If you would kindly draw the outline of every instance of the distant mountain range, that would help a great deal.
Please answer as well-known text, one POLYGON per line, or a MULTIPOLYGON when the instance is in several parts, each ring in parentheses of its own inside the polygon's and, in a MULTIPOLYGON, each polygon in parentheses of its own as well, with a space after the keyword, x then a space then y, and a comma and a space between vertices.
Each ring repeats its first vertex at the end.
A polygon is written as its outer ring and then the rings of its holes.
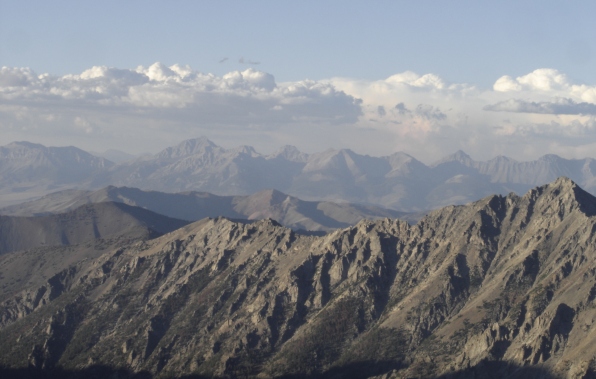
POLYGON ((8 145, 0 147, 0 206, 17 203, 52 192, 73 187, 82 187, 87 188, 97 186, 93 181, 94 177, 112 168, 114 163, 106 159, 97 157, 75 147, 46 147, 42 145, 26 142, 15 142, 8 145))
POLYGON ((72 190, 61 191, 47 195, 39 199, 0 209, 0 214, 8 216, 25 216, 29 217, 70 212, 85 206, 107 202, 125 203, 129 206, 139 207, 158 214, 181 220, 195 221, 208 217, 214 218, 221 216, 236 219, 258 220, 268 218, 274 219, 287 227, 312 231, 325 231, 354 225, 363 219, 400 218, 415 223, 423 214, 412 214, 371 206, 343 203, 303 201, 275 190, 264 190, 249 196, 218 196, 203 192, 168 193, 153 191, 145 191, 135 188, 110 186, 96 191, 72 190))
POLYGON ((244 146, 226 150, 205 138, 196 138, 166 149, 157 154, 118 164, 91 155, 75 147, 54 148, 23 142, 15 142, 0 149, 0 206, 6 206, 68 188, 95 190, 109 185, 135 187, 145 190, 169 192, 200 191, 225 196, 250 195, 263 190, 274 189, 305 200, 344 202, 373 205, 408 212, 432 209, 451 204, 463 204, 492 194, 523 193, 532 187, 550 182, 561 176, 569 177, 591 193, 596 193, 596 164, 593 158, 577 159, 565 159, 551 154, 529 162, 519 162, 506 157, 497 157, 485 162, 474 161, 461 150, 429 166, 402 152, 383 157, 361 155, 347 149, 325 151, 320 153, 306 154, 291 146, 286 146, 271 155, 258 154, 252 147, 244 146))

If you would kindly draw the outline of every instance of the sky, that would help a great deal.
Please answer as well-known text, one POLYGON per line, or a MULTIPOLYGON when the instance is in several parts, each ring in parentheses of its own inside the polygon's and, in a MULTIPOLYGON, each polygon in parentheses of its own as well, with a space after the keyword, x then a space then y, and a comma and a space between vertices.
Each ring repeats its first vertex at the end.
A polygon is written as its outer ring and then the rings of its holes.
POLYGON ((186 139, 204 136, 227 148, 247 144, 267 154, 289 143, 308 153, 347 147, 361 154, 380 156, 402 151, 428 163, 461 149, 480 161, 502 154, 520 160, 531 160, 550 153, 569 158, 596 157, 596 22, 596 2, 590 1, 375 1, 108 1, 103 2, 0 0, 0 145, 25 140, 51 146, 73 145, 91 151, 115 149, 135 154, 158 151, 186 139))

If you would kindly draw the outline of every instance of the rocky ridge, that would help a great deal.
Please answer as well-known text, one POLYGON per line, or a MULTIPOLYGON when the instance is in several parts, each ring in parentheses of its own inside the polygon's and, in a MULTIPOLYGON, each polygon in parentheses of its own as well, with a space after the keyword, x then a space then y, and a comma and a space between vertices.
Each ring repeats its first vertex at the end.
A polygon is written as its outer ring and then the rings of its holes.
POLYGON ((48 370, 85 370, 96 365, 107 365, 161 377, 195 374, 210 377, 372 377, 384 378, 437 377, 590 377, 595 374, 596 266, 596 200, 569 179, 561 178, 551 184, 531 190, 524 195, 492 196, 468 205, 447 207, 429 214, 415 226, 399 220, 362 221, 358 225, 319 237, 301 236, 269 219, 247 224, 220 218, 200 221, 151 241, 140 242, 70 266, 37 288, 28 288, 0 304, 0 365, 13 368, 30 367, 48 370))
POLYGON ((90 155, 74 148, 47 148, 36 144, 16 143, 0 148, 0 206, 4 207, 65 189, 96 190, 107 186, 134 187, 146 190, 168 192, 208 192, 221 196, 248 196, 263 190, 273 189, 307 201, 347 202, 364 205, 372 205, 404 212, 419 212, 450 205, 467 203, 493 194, 524 193, 533 187, 551 182, 560 176, 569 177, 589 192, 596 194, 596 167, 594 159, 566 159, 553 155, 546 155, 534 161, 519 162, 507 157, 497 157, 485 162, 477 161, 460 151, 429 166, 402 152, 380 157, 362 155, 348 149, 330 150, 311 154, 302 153, 296 147, 286 146, 271 155, 260 154, 251 147, 222 148, 204 137, 185 141, 155 154, 116 164, 90 155), (51 163, 39 169, 37 156, 51 163), (10 157, 17 153, 26 158, 14 160, 10 157), (63 157, 59 160, 47 158, 53 155, 63 157))

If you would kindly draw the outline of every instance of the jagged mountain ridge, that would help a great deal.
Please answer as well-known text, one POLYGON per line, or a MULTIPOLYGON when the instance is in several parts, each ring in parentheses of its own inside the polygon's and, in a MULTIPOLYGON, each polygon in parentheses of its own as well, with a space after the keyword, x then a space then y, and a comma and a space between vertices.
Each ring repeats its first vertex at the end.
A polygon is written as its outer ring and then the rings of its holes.
POLYGON ((522 194, 534 186, 548 183, 560 176, 570 177, 589 191, 596 191, 594 159, 589 158, 578 160, 568 160, 550 154, 531 162, 520 162, 504 157, 498 157, 486 162, 475 161, 461 151, 429 166, 404 153, 399 152, 386 157, 374 157, 358 154, 348 149, 332 150, 307 155, 289 145, 270 155, 261 155, 251 147, 244 146, 225 150, 204 137, 184 142, 143 160, 114 167, 106 177, 106 184, 170 192, 197 190, 223 195, 249 195, 265 189, 275 189, 302 199, 316 201, 325 200, 377 205, 402 211, 421 211, 453 204, 462 204, 496 193, 505 195, 510 192, 522 194))
POLYGON ((86 204, 64 213, 35 217, 0 216, 0 254, 21 250, 27 250, 38 247, 47 246, 77 244, 99 238, 110 238, 125 237, 131 239, 144 239, 158 236, 177 229, 189 222, 160 215, 145 209, 115 202, 103 202, 94 204, 86 204))
POLYGON ((246 224, 220 219, 206 219, 159 238, 116 250, 93 260, 81 262, 50 279, 44 286, 26 289, 0 306, 0 361, 1 366, 76 369, 105 364, 164 377, 194 373, 207 376, 314 377, 436 377, 452 373, 457 377, 573 377, 594 376, 596 297, 596 199, 567 179, 560 179, 551 184, 533 189, 524 195, 492 196, 468 205, 447 207, 430 214, 413 227, 400 220, 363 221, 359 225, 318 237, 301 236, 269 220, 246 224))
POLYGON ((408 214, 378 207, 344 203, 322 202, 307 202, 274 190, 264 190, 249 196, 219 196, 202 192, 187 192, 174 194, 155 191, 145 191, 134 188, 110 186, 96 191, 70 190, 62 191, 48 195, 36 200, 0 209, 0 214, 16 216, 35 216, 69 211, 86 204, 105 202, 121 202, 129 205, 136 206, 173 218, 194 221, 204 218, 221 216, 232 218, 253 220, 271 218, 290 228, 314 231, 326 231, 353 225, 363 219, 375 219, 387 217, 404 219, 414 223, 423 215, 419 214, 408 214))
MULTIPOLYGON (((67 188, 95 190, 109 185, 135 187, 147 190, 170 192, 203 191, 222 196, 250 195, 265 189, 275 189, 304 200, 344 202, 372 205, 408 212, 417 212, 453 204, 462 204, 496 193, 505 195, 510 192, 522 194, 534 186, 546 184, 560 176, 568 176, 590 192, 596 193, 595 164, 593 159, 564 159, 554 155, 547 155, 530 162, 519 162, 506 157, 497 157, 485 162, 475 161, 461 151, 429 166, 404 153, 396 153, 382 158, 358 154, 348 149, 332 150, 311 154, 303 153, 291 146, 286 146, 271 155, 261 155, 249 146, 225 149, 203 137, 184 141, 178 145, 167 148, 156 154, 117 164, 104 160, 99 160, 91 165, 87 164, 88 157, 75 165, 65 163, 60 175, 49 175, 59 169, 52 169, 33 175, 28 168, 36 166, 27 160, 17 160, 22 167, 21 176, 0 176, 1 205, 5 206, 67 188), (68 172, 80 173, 75 178, 65 179, 68 172)), ((43 151, 75 148, 47 148, 36 144, 16 143, 2 148, 22 151, 22 155, 36 155, 43 151)), ((4 153, 0 158, 0 171, 14 163, 4 153)))
POLYGON ((547 154, 534 161, 526 162, 520 162, 505 156, 498 156, 486 162, 481 162, 475 161, 468 155, 461 150, 433 164, 432 167, 438 167, 447 163, 456 162, 464 166, 477 170, 478 173, 489 176, 492 183, 513 183, 529 185, 536 185, 550 182, 561 176, 572 178, 577 178, 577 181, 590 188, 594 188, 594 173, 596 173, 596 162, 593 158, 579 159, 565 159, 553 154, 547 154))

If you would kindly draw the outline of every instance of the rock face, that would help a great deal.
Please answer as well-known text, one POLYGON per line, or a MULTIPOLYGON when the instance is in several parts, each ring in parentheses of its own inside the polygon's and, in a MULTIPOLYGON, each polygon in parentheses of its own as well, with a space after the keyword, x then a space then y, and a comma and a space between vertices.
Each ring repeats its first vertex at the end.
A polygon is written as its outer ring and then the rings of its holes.
POLYGON ((55 274, 42 285, 23 289, 0 304, 0 364, 13 370, 25 367, 85 372, 98 365, 163 377, 195 374, 210 377, 343 377, 414 378, 454 377, 465 378, 492 377, 594 377, 596 364, 596 327, 596 200, 570 180, 563 178, 522 195, 492 196, 468 205, 447 207, 432 213, 413 226, 398 220, 362 221, 356 226, 318 237, 299 235, 269 219, 245 225, 222 218, 202 220, 151 241, 139 242, 77 263, 55 274))

